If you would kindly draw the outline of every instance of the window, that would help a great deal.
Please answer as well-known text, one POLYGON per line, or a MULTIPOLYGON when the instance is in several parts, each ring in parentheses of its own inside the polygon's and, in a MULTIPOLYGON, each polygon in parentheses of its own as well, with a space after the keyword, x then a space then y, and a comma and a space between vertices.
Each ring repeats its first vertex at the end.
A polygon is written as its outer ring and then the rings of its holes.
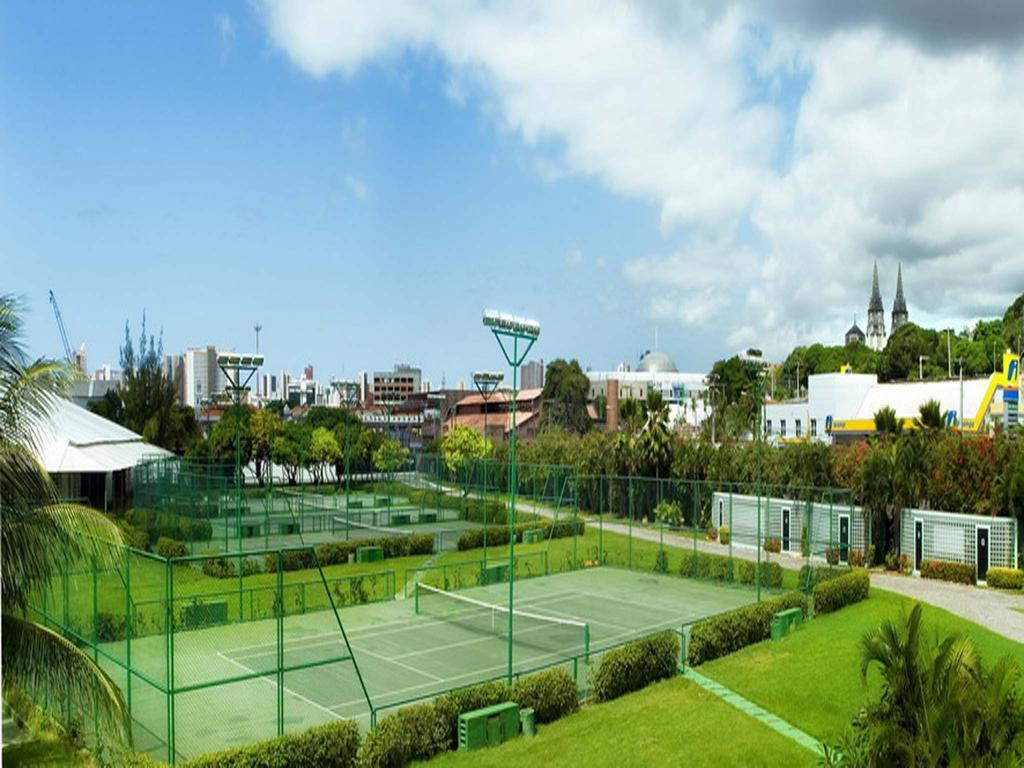
POLYGON ((813 437, 817 436, 817 420, 813 418, 810 421, 810 435, 813 437))
POLYGON ((795 436, 799 439, 802 435, 802 424, 800 419, 795 419, 795 436))
POLYGON ((785 438, 786 434, 786 419, 781 419, 780 422, 780 436, 785 438))

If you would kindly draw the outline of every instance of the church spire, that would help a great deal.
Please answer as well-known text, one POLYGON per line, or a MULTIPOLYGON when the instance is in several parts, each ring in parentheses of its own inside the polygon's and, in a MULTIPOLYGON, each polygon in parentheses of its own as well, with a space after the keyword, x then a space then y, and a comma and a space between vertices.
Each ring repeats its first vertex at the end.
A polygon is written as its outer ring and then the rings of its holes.
POLYGON ((891 327, 893 331, 908 321, 908 312, 903 290, 902 275, 902 267, 900 263, 898 271, 896 293, 892 313, 892 323, 891 327))
POLYGON ((867 316, 866 341, 869 348, 880 351, 884 348, 886 341, 885 318, 885 312, 880 293, 877 264, 877 259, 874 264, 872 284, 872 291, 867 316))
POLYGON ((872 292, 869 304, 869 319, 872 312, 884 312, 884 308, 881 297, 880 292, 878 272, 876 259, 874 264, 872 286, 872 292))

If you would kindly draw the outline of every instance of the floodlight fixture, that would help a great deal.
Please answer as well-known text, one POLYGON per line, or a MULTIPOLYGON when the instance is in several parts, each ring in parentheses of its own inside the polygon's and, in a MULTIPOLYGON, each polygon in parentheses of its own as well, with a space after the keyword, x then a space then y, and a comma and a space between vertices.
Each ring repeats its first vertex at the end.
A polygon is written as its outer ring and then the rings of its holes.
POLYGON ((540 325, 538 321, 501 312, 490 309, 483 312, 483 324, 496 333, 500 332, 507 333, 530 339, 536 339, 540 333, 540 325))
POLYGON ((504 374, 499 372, 479 371, 474 371, 472 377, 474 384, 482 396, 486 398, 496 390, 504 378, 504 374))
POLYGON ((241 526, 242 465, 241 467, 240 418, 242 392, 246 390, 250 380, 264 361, 264 356, 256 354, 243 354, 232 352, 217 354, 217 363, 229 383, 229 388, 234 396, 234 403, 236 411, 235 426, 235 467, 236 505, 236 524, 241 526))
POLYGON ((245 369, 262 367, 264 360, 264 356, 257 354, 219 353, 217 356, 217 363, 221 368, 225 367, 245 369))
POLYGON ((342 405, 346 407, 351 407, 355 402, 357 398, 359 386, 356 380, 331 378, 330 382, 331 386, 338 394, 342 405))

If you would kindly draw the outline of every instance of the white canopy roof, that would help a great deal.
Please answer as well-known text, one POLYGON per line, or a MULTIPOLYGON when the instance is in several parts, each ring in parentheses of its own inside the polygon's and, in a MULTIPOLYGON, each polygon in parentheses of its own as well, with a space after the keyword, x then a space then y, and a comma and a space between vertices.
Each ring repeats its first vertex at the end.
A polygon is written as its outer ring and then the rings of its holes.
POLYGON ((52 420, 37 427, 38 457, 48 473, 72 473, 109 472, 131 468, 143 458, 172 455, 168 451, 145 442, 141 436, 67 400, 57 400, 52 420))

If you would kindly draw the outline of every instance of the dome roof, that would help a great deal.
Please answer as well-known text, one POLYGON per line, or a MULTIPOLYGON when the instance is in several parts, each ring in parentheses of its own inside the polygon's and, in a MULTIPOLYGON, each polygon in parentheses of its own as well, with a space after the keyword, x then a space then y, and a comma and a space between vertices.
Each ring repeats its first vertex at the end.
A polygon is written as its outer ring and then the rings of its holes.
POLYGON ((637 368, 638 372, 655 373, 677 373, 678 369, 672 360, 664 353, 657 351, 648 351, 641 359, 637 368))

